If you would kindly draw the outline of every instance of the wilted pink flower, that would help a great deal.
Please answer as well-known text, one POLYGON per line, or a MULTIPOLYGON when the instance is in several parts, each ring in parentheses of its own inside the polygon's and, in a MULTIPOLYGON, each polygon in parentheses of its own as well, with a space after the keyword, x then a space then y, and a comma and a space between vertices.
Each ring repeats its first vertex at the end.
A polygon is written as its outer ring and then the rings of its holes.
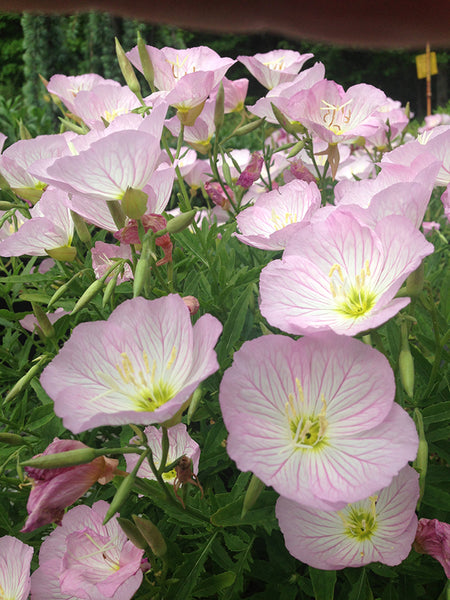
MULTIPOLYGON (((68 467, 46 469, 31 467, 25 468, 28 477, 33 480, 33 487, 28 498, 27 509, 29 516, 21 532, 28 532, 53 522, 60 524, 64 514, 64 509, 72 504, 82 496, 95 482, 106 483, 112 479, 114 471, 118 464, 118 460, 99 456, 89 463, 68 467)), ((55 438, 42 454, 36 456, 45 456, 77 449, 88 448, 84 443, 74 440, 62 440, 55 438)))
POLYGON ((66 194, 54 188, 49 188, 43 194, 41 199, 30 211, 31 219, 25 220, 18 230, 0 243, 0 256, 19 256, 23 255, 44 256, 58 248, 71 246, 74 228, 73 222, 69 211, 64 204, 66 194))
POLYGON ((327 332, 295 341, 286 336, 268 335, 246 342, 234 356, 234 364, 225 372, 220 388, 219 400, 225 424, 229 433, 226 449, 241 471, 251 471, 267 485, 271 485, 281 495, 308 506, 325 510, 334 510, 364 498, 390 483, 394 477, 417 452, 418 438, 414 422, 398 404, 394 403, 395 389, 394 375, 386 358, 379 352, 357 340, 327 332))
POLYGON ((199 383, 218 368, 214 347, 222 328, 220 322, 210 315, 202 315, 192 327, 189 311, 180 296, 172 294, 152 301, 139 297, 125 301, 116 308, 107 320, 83 323, 76 326, 71 337, 59 353, 45 369, 41 377, 41 383, 55 403, 55 413, 62 418, 66 427, 76 433, 102 425, 163 423, 175 415, 187 402, 199 383))
POLYGON ((419 521, 413 547, 419 553, 424 554, 428 554, 440 562, 444 569, 447 578, 450 578, 450 524, 434 519, 421 518, 419 521))
POLYGON ((225 184, 224 186, 226 193, 222 187, 219 182, 215 182, 209 181, 204 184, 205 190, 211 200, 218 206, 226 210, 230 210, 231 208, 229 197, 234 201, 234 195, 232 190, 225 184))
POLYGON ((284 172, 284 179, 286 184, 295 179, 306 182, 307 183, 316 182, 316 178, 306 166, 300 158, 298 158, 295 160, 290 162, 290 169, 284 172))
POLYGON ((181 297, 183 301, 188 308, 191 315, 195 315, 198 311, 200 307, 200 304, 197 298, 193 296, 189 295, 187 296, 181 297))
POLYGON ((416 228, 404 217, 390 216, 379 221, 374 229, 364 225, 351 214, 342 210, 335 210, 325 218, 306 225, 289 241, 282 260, 273 261, 262 270, 260 283, 261 295, 261 312, 270 324, 289 333, 298 334, 332 330, 339 334, 354 335, 362 331, 377 327, 388 320, 410 302, 409 298, 394 298, 397 292, 408 275, 418 267, 424 257, 433 252, 434 248, 416 228))
MULTIPOLYGON (((184 455, 191 459, 193 464, 193 472, 197 474, 200 455, 200 447, 189 435, 185 424, 180 423, 168 429, 169 449, 166 464, 171 464, 184 455)), ((153 426, 145 427, 144 434, 146 435, 148 444, 152 451, 153 455, 153 459, 157 468, 159 467, 162 455, 162 430, 153 426)), ((147 462, 144 461, 138 472, 138 476, 142 478, 156 479, 147 462)), ((127 467, 127 471, 131 472, 137 462, 138 458, 138 454, 126 454, 125 456, 127 467)), ((164 481, 172 484, 176 477, 175 468, 173 470, 163 474, 164 481)), ((128 443, 139 445, 139 439, 135 437, 128 443)))
POLYGON ((262 168, 264 163, 264 159, 261 152, 253 152, 249 163, 241 173, 236 183, 242 187, 247 189, 260 177, 262 168))
MULTIPOLYGON (((138 227, 138 222, 130 218, 124 228, 114 234, 114 237, 124 244, 139 244, 143 242, 139 239, 138 227)), ((163 216, 158 214, 146 214, 140 219, 146 233, 150 229, 155 232, 165 229, 167 222, 163 216)), ((173 245, 170 238, 170 235, 168 233, 156 238, 156 245, 161 247, 164 252, 164 258, 157 262, 157 267, 172 260, 172 251, 173 245)))
POLYGON ((344 508, 335 512, 326 512, 322 510, 304 506, 283 497, 277 499, 276 513, 287 549, 297 559, 318 569, 327 570, 341 569, 347 567, 359 567, 374 562, 379 562, 392 566, 400 564, 409 554, 417 526, 415 507, 419 496, 418 473, 409 466, 405 466, 387 487, 358 502, 349 504, 344 508))
POLYGON ((4 536, 0 538, 0 589, 1 597, 7 600, 27 600, 30 592, 30 565, 34 550, 32 547, 25 544, 16 538, 11 536, 4 536))
POLYGON ((308 220, 315 211, 320 207, 321 195, 316 183, 307 183, 303 181, 295 180, 275 190, 259 195, 253 205, 239 213, 237 217, 238 226, 242 234, 236 234, 237 238, 244 243, 259 248, 267 250, 283 250, 291 236, 295 235, 300 223, 308 220))
POLYGON ((32 596, 33 600, 91 599, 100 600, 131 600, 141 583, 143 578, 141 563, 144 551, 136 547, 129 541, 114 516, 104 527, 102 523, 110 506, 104 501, 98 501, 90 508, 86 506, 77 506, 68 511, 61 527, 56 528, 43 542, 39 554, 39 567, 33 574, 31 580, 32 596))
POLYGON ((301 54, 295 51, 286 49, 278 49, 264 53, 258 53, 253 56, 238 56, 238 60, 245 65, 250 72, 262 85, 270 90, 280 84, 292 81, 296 76, 306 61, 314 56, 312 53, 305 54, 301 54))
MULTIPOLYGON (((132 256, 130 247, 126 245, 120 246, 99 241, 97 241, 91 251, 92 259, 92 265, 97 279, 101 278, 114 263, 114 259, 120 258, 125 259, 132 260, 132 256)), ((117 279, 117 284, 127 281, 133 278, 133 274, 129 264, 125 262, 122 272, 117 279)), ((105 280, 107 282, 114 276, 112 275, 105 280)))

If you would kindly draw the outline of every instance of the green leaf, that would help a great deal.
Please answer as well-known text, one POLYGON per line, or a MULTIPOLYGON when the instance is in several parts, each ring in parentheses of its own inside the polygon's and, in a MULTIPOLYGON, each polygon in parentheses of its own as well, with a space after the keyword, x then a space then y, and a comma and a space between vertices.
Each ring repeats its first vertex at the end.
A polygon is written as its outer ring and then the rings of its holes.
POLYGON ((450 401, 449 401, 429 406, 423 409, 422 412, 424 424, 426 426, 432 423, 444 421, 448 421, 450 418, 450 401))
POLYGON ((359 578, 353 585, 352 589, 348 597, 348 600, 374 600, 373 594, 370 587, 367 575, 365 569, 363 569, 359 578))
POLYGON ((334 596, 334 590, 336 582, 336 571, 330 571, 322 570, 311 567, 309 567, 309 571, 315 595, 315 600, 333 600, 334 596))
POLYGON ((266 491, 261 493, 254 507, 241 519, 242 505, 242 499, 233 502, 221 508, 211 516, 211 522, 215 525, 223 527, 249 525, 253 527, 262 526, 269 534, 273 529, 277 527, 277 521, 275 515, 275 502, 278 495, 271 491, 266 491))
POLYGON ((232 309, 224 325, 223 332, 221 339, 217 347, 217 352, 219 363, 225 366, 227 358, 231 359, 231 354, 234 346, 239 339, 244 325, 248 306, 253 290, 253 284, 249 284, 239 296, 232 309))
POLYGON ((217 593, 233 584, 236 578, 235 572, 227 571, 220 574, 212 576, 206 579, 197 586, 193 593, 193 597, 202 598, 216 596, 217 593))

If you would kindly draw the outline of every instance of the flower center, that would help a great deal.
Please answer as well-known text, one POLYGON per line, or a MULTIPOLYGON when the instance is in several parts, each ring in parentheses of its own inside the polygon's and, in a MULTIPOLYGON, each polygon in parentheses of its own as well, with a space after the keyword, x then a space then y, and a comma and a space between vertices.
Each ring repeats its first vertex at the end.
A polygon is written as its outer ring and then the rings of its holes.
POLYGON ((327 129, 338 135, 344 133, 346 128, 345 127, 350 121, 352 113, 352 110, 348 108, 349 104, 352 102, 352 98, 342 105, 333 105, 322 99, 323 106, 319 109, 323 111, 322 120, 327 129))
POLYGON ((274 225, 275 230, 280 230, 289 225, 298 222, 298 216, 295 212, 294 214, 285 212, 284 217, 277 214, 273 208, 271 214, 271 220, 274 225))
POLYGON ((271 61, 264 62, 263 65, 269 68, 269 69, 283 71, 285 67, 284 62, 284 56, 278 58, 271 61))
POLYGON ((345 510, 348 514, 344 515, 342 511, 338 512, 345 526, 344 533, 351 538, 355 538, 359 541, 370 539, 377 528, 377 519, 376 508, 377 496, 372 496, 364 502, 365 506, 358 506, 358 507, 349 505, 345 510))
POLYGON ((329 273, 331 294, 336 303, 336 310, 348 318, 358 318, 367 314, 374 306, 376 302, 376 294, 370 289, 369 280, 370 274, 369 261, 366 259, 364 267, 356 277, 354 281, 349 281, 344 276, 342 267, 336 263, 332 266, 329 273))
MULTIPOLYGON (((177 394, 178 390, 175 385, 164 377, 165 373, 160 373, 159 377, 156 376, 157 366, 156 359, 151 365, 147 354, 144 350, 142 353, 141 369, 137 370, 126 352, 120 354, 121 362, 114 365, 118 374, 117 379, 108 374, 100 372, 96 374, 109 386, 110 391, 122 393, 129 397, 133 402, 137 411, 154 411, 163 404, 170 400, 177 394)), ((173 346, 169 359, 165 367, 165 371, 170 371, 177 354, 177 348, 173 346)))
POLYGON ((318 448, 324 440, 328 424, 326 417, 326 410, 327 406, 323 393, 321 397, 322 409, 318 415, 312 414, 305 414, 304 410, 304 393, 300 381, 296 377, 297 399, 291 392, 288 396, 288 402, 284 405, 289 427, 289 431, 296 449, 305 449, 318 448))

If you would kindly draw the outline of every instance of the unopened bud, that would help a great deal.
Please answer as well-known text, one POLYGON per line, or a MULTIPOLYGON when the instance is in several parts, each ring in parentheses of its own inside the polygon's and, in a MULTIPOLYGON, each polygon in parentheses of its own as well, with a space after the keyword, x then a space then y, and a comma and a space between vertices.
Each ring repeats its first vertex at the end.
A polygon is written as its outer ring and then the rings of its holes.
POLYGON ((288 159, 292 158, 295 156, 304 148, 306 140, 301 140, 295 144, 292 148, 287 156, 288 159))
POLYGON ((73 262, 75 259, 77 253, 77 249, 72 246, 63 246, 55 248, 46 250, 46 253, 53 259, 65 262, 73 262))
POLYGON ((148 519, 132 515, 133 520, 140 533, 149 545, 154 555, 159 558, 163 558, 167 552, 167 546, 163 536, 157 527, 148 519))
POLYGON ((78 236, 81 241, 85 244, 89 245, 91 241, 91 236, 86 224, 83 218, 75 212, 71 210, 70 213, 78 236))
POLYGON ((216 131, 216 134, 222 126, 224 121, 224 87, 221 81, 216 97, 214 116, 214 123, 216 131))
POLYGON ((245 495, 241 515, 241 519, 245 516, 247 512, 251 509, 256 502, 258 498, 265 486, 263 482, 256 477, 253 473, 245 495))
POLYGON ((25 125, 24 125, 22 120, 20 118, 19 123, 19 133, 21 140, 27 140, 32 138, 32 137, 29 131, 25 125))
POLYGON ((32 307, 40 328, 45 336, 49 338, 54 337, 55 333, 54 329, 46 314, 39 304, 32 302, 32 307))
POLYGON ((424 283, 424 263, 422 262, 418 268, 413 272, 409 275, 406 281, 406 295, 411 296, 418 296, 422 292, 424 283))
POLYGON ((39 469, 47 469, 69 467, 92 462, 97 457, 97 453, 95 449, 87 447, 53 454, 44 455, 25 461, 21 462, 21 466, 27 466, 39 469))
POLYGON ((195 218, 196 212, 195 210, 191 210, 180 214, 168 221, 166 226, 167 232, 171 234, 180 232, 189 227, 193 222, 195 218))
POLYGON ((414 361, 410 349, 408 339, 408 326, 406 322, 401 323, 401 349, 399 357, 399 370, 401 382, 404 389, 409 398, 413 398, 414 388, 414 361))
POLYGON ((115 38, 115 45, 116 53, 119 64, 120 69, 128 87, 138 98, 140 101, 142 98, 140 85, 136 76, 134 69, 124 51, 117 38, 115 38))
POLYGON ((47 356, 43 354, 38 360, 36 364, 31 367, 27 373, 19 379, 10 391, 9 391, 4 400, 5 403, 17 396, 28 384, 33 378, 36 375, 41 371, 42 367, 42 363, 49 359, 47 356))
POLYGON ((7 444, 11 446, 22 446, 28 443, 28 441, 26 440, 21 436, 17 434, 12 433, 0 432, 0 443, 7 444))
POLYGON ((127 537, 137 548, 142 549, 146 549, 148 544, 145 539, 139 531, 136 525, 130 520, 122 517, 118 517, 117 521, 127 537))
POLYGON ((153 67, 145 42, 141 36, 139 31, 138 33, 137 45, 142 68, 144 76, 150 87, 153 93, 154 89, 154 71, 153 67))
POLYGON ((128 187, 123 196, 121 201, 121 205, 124 212, 128 217, 134 219, 138 219, 145 214, 147 208, 148 196, 146 193, 141 190, 130 187, 128 187))
POLYGON ((192 396, 192 399, 188 409, 187 418, 187 424, 189 425, 200 403, 203 393, 202 388, 198 387, 195 391, 192 396))
POLYGON ((413 464, 413 466, 419 474, 419 483, 420 493, 418 503, 418 508, 424 493, 428 462, 428 456, 429 452, 423 424, 423 418, 419 409, 415 408, 414 410, 413 417, 419 436, 419 444, 417 456, 413 464))
POLYGON ((106 277, 104 275, 102 278, 93 282, 85 291, 78 300, 75 305, 71 313, 71 316, 77 312, 92 300, 93 297, 103 288, 106 277))
POLYGON ((43 193, 44 189, 40 189, 29 187, 25 187, 21 188, 11 188, 14 193, 21 198, 32 203, 33 205, 37 203, 40 199, 43 193))
POLYGON ((271 102, 271 105, 273 113, 278 122, 284 130, 288 133, 294 134, 297 132, 295 127, 293 125, 289 120, 274 103, 271 102))
POLYGON ((264 118, 260 118, 247 124, 240 127, 233 133, 233 136, 242 136, 247 134, 255 130, 261 126, 265 120, 264 118))

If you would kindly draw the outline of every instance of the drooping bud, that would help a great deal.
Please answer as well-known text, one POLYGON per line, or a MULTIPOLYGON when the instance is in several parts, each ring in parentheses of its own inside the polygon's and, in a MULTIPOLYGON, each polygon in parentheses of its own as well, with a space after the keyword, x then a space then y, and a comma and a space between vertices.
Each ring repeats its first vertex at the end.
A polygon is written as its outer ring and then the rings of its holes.
POLYGON ((450 578, 450 524, 442 522, 436 519, 432 519, 420 518, 413 546, 415 551, 422 554, 428 554, 440 562, 444 569, 447 578, 450 578))
POLYGON ((65 262, 72 262, 76 259, 77 249, 72 246, 62 246, 55 248, 45 250, 48 255, 53 259, 65 262))
POLYGON ((122 517, 118 517, 117 521, 127 537, 137 548, 142 549, 146 549, 148 545, 145 539, 140 532, 137 526, 130 520, 122 517))
POLYGON ((86 245, 90 245, 91 240, 91 236, 86 224, 83 218, 75 212, 71 210, 70 212, 73 223, 74 223, 75 229, 80 240, 86 245))
POLYGON ((133 520, 139 532, 148 544, 150 547, 154 555, 159 558, 163 558, 167 552, 167 545, 160 531, 149 519, 140 517, 135 515, 132 515, 133 520))
POLYGON ((115 38, 115 45, 116 53, 119 64, 120 69, 128 87, 138 98, 140 101, 142 98, 140 85, 136 76, 134 69, 124 51, 117 38, 115 38))
POLYGON ((419 295, 422 292, 424 283, 424 263, 422 262, 416 270, 411 273, 408 277, 406 281, 406 295, 414 297, 419 295))
POLYGON ((128 187, 123 196, 121 201, 121 205, 124 212, 129 218, 138 219, 144 215, 147 209, 148 195, 141 190, 130 187, 128 187))
POLYGON ((124 227, 125 223, 125 215, 122 209, 121 204, 118 200, 111 200, 106 202, 111 215, 118 230, 124 227))
POLYGON ((261 152, 253 152, 249 163, 246 167, 241 173, 236 183, 247 190, 260 176, 264 162, 264 159, 261 152))
POLYGON ((247 512, 251 509, 256 502, 258 498, 265 486, 265 484, 260 480, 259 480, 253 473, 245 495, 241 515, 241 519, 245 516, 247 512))

